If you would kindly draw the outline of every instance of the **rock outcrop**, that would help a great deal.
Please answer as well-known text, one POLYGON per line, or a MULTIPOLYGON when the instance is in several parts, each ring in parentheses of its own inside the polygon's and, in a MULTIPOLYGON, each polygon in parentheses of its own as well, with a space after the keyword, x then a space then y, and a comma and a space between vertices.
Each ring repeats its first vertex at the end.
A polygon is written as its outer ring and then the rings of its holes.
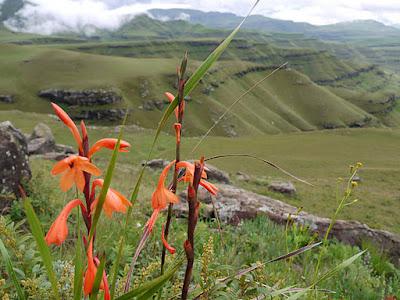
POLYGON ((11 95, 0 95, 0 102, 5 103, 14 103, 14 97, 11 95))
POLYGON ((84 110, 77 114, 73 114, 72 116, 74 119, 85 120, 96 120, 115 121, 122 120, 125 116, 128 110, 124 109, 107 109, 99 110, 95 109, 97 110, 84 110))
POLYGON ((215 181, 221 183, 229 184, 230 183, 230 179, 229 175, 225 172, 219 169, 212 165, 208 164, 206 164, 205 169, 207 174, 207 178, 210 180, 215 181))
POLYGON ((291 182, 282 182, 274 181, 276 182, 272 182, 268 185, 268 189, 271 191, 288 195, 290 196, 294 196, 296 193, 296 189, 293 183, 291 182))
POLYGON ((157 170, 165 168, 168 164, 169 162, 167 160, 161 159, 152 159, 154 160, 146 161, 142 161, 142 166, 146 165, 146 166, 150 168, 150 169, 157 170))
POLYGON ((91 106, 96 105, 100 105, 113 104, 121 101, 122 97, 112 90, 99 89, 77 90, 53 89, 49 89, 45 90, 39 91, 38 96, 44 98, 45 98, 57 103, 63 103, 68 105, 91 106))
MULTIPOLYGON (((27 141, 24 135, 18 130, 8 121, 0 123, 0 194, 5 195, 9 194, 20 195, 20 186, 31 178, 31 171, 29 165, 28 158, 27 141)), ((11 203, 5 203, 7 202, 5 197, 1 197, 0 210, 1 211, 11 203)))
POLYGON ((38 123, 35 127, 28 141, 28 151, 29 155, 40 154, 49 153, 47 152, 52 152, 56 145, 54 137, 50 128, 46 125, 42 123, 38 123))
POLYGON ((169 104, 169 102, 168 101, 156 100, 147 100, 149 101, 144 101, 142 107, 144 110, 149 111, 160 110, 160 111, 164 109, 165 106, 169 104))
MULTIPOLYGON (((235 225, 240 223, 241 220, 254 218, 259 215, 265 215, 278 224, 286 224, 289 214, 297 223, 307 225, 311 231, 316 233, 321 237, 325 234, 331 221, 329 218, 322 218, 302 211, 296 216, 297 208, 275 199, 244 190, 230 185, 218 185, 219 193, 213 201, 221 221, 235 225)), ((385 251, 392 259, 395 264, 400 265, 400 236, 386 231, 372 229, 366 225, 356 221, 337 220, 331 232, 331 236, 342 242, 354 245, 361 246, 362 241, 369 240, 385 251)), ((186 198, 186 194, 181 194, 181 203, 174 205, 174 211, 177 216, 186 216, 187 212, 186 198)), ((202 195, 198 198, 203 202, 201 211, 206 213, 202 217, 214 217, 214 210, 212 205, 209 200, 204 201, 202 195)))
POLYGON ((47 125, 43 123, 38 123, 35 127, 32 133, 28 139, 28 155, 40 155, 41 158, 53 160, 59 160, 63 159, 69 155, 76 153, 72 147, 60 144, 56 144, 54 137, 51 130, 47 125))

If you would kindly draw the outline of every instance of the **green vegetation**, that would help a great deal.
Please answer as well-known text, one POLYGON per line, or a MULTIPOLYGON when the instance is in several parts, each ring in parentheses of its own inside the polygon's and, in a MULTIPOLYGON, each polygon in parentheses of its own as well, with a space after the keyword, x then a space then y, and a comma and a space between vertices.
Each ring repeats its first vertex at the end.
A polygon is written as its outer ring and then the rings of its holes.
MULTIPOLYGON (((159 292, 160 297, 179 298, 183 280, 183 242, 189 267, 191 247, 185 240, 198 211, 191 205, 192 216, 187 220, 174 218, 168 242, 179 250, 174 259, 168 254, 164 276, 159 258, 163 245, 159 239, 161 226, 168 217, 162 212, 153 233, 149 216, 168 206, 150 201, 160 173, 146 170, 141 164, 144 159, 156 157, 172 160, 180 155, 176 144, 167 120, 180 98, 176 98, 168 108, 162 92, 177 90, 175 68, 184 48, 188 50, 191 60, 187 71, 192 74, 211 50, 215 49, 231 24, 236 24, 237 17, 230 14, 201 14, 190 21, 207 17, 201 25, 179 20, 163 22, 144 16, 137 17, 114 32, 96 29, 96 35, 89 38, 73 33, 46 37, 36 35, 13 33, 4 27, 0 27, 0 94, 15 96, 16 103, 0 103, 0 120, 9 120, 28 135, 39 120, 50 126, 58 143, 75 144, 64 125, 50 115, 51 109, 48 101, 38 97, 38 91, 46 89, 111 89, 123 96, 124 102, 111 105, 84 107, 63 105, 67 112, 77 116, 83 109, 129 108, 130 112, 123 136, 132 146, 131 152, 120 154, 116 165, 118 143, 113 153, 102 152, 91 161, 105 171, 104 187, 97 190, 99 198, 85 194, 86 208, 70 217, 70 235, 62 246, 48 250, 40 223, 46 232, 67 200, 76 198, 78 191, 58 192, 59 180, 49 175, 53 163, 32 157, 33 180, 25 186, 30 199, 14 203, 7 217, 0 216, 0 251, 7 265, 0 264, 0 285, 0 297, 5 298, 23 294, 34 299, 47 299, 53 293, 63 299, 80 299, 84 262, 80 258, 91 237, 96 236, 95 253, 98 269, 90 299, 95 299, 104 266, 111 284, 111 295, 116 282, 116 296, 122 295, 125 282, 130 282, 129 266, 134 268, 131 293, 146 299, 159 292), (112 188, 132 197, 133 209, 129 208, 126 216, 118 214, 111 222, 101 213, 110 182, 112 188), (147 241, 136 265, 132 255, 147 241), (27 234, 26 218, 33 235, 27 234), (153 131, 162 115, 158 129, 153 131), (96 199, 97 207, 90 205, 96 199)), ((270 160, 315 186, 296 184, 297 192, 294 198, 267 191, 269 181, 290 179, 247 158, 220 158, 212 163, 230 174, 233 184, 281 200, 320 216, 358 220, 373 227, 400 233, 399 194, 400 155, 398 150, 400 111, 398 101, 400 77, 392 73, 398 66, 394 64, 398 46, 396 40, 400 31, 370 21, 321 27, 254 16, 249 19, 248 29, 264 27, 281 33, 247 31, 240 34, 218 63, 206 65, 207 73, 198 72, 199 87, 187 100, 181 153, 183 160, 205 156, 246 153, 270 160), (191 151, 199 138, 238 97, 286 60, 290 65, 261 84, 230 112, 195 153, 191 151), (357 161, 364 162, 357 185, 350 177, 347 187, 341 178, 350 176, 342 172, 348 165, 357 161), (249 175, 249 180, 240 180, 235 174, 240 171, 249 175), (340 204, 337 196, 344 188, 347 193, 340 204), (355 196, 359 204, 346 206, 355 196)), ((192 295, 199 295, 200 299, 253 299, 261 295, 268 295, 275 299, 299 292, 308 292, 309 299, 326 296, 330 299, 383 299, 387 296, 400 296, 400 272, 380 251, 366 241, 361 249, 325 239, 320 247, 306 248, 318 240, 305 227, 288 223, 285 229, 260 216, 237 227, 222 225, 214 219, 200 219, 196 227, 195 262, 192 295), (271 259, 302 247, 305 253, 269 263, 271 259), (255 270, 238 272, 247 266, 253 266, 255 270)), ((119 130, 106 121, 89 124, 90 142, 105 137, 115 137, 119 130)), ((2 8, 2 19, 13 15, 23 3, 6 1, 2 8)), ((68 168, 78 168, 78 164, 68 163, 68 168)))
MULTIPOLYGON (((197 141, 197 137, 189 138, 182 144, 184 157, 195 158, 201 154, 211 157, 215 155, 233 153, 249 153, 273 161, 285 169, 315 185, 311 187, 296 183, 298 194, 293 198, 270 192, 266 188, 267 182, 279 179, 288 180, 280 174, 249 159, 221 159, 213 161, 214 165, 230 173, 235 184, 259 193, 272 196, 298 207, 304 207, 304 210, 319 215, 329 217, 337 206, 335 198, 338 177, 343 177, 343 170, 350 164, 360 160, 365 166, 360 172, 361 182, 357 190, 361 205, 346 208, 341 217, 345 219, 354 219, 366 223, 372 227, 386 229, 400 234, 400 221, 398 197, 400 189, 397 184, 400 172, 400 156, 398 149, 399 130, 387 129, 340 129, 313 132, 237 138, 209 137, 195 154, 190 153, 197 141), (235 175, 238 170, 252 176, 249 183, 237 181, 235 175)), ((115 182, 122 181, 123 189, 127 192, 139 170, 138 164, 145 159, 152 140, 152 131, 131 127, 127 127, 124 138, 132 144, 132 152, 120 157, 121 166, 119 170, 127 173, 115 175, 115 182)), ((0 113, 0 119, 9 119, 24 132, 29 134, 39 119, 51 127, 58 143, 73 145, 73 140, 65 133, 62 124, 45 115, 9 111, 0 113)), ((163 134, 153 156, 169 159, 173 159, 173 142, 168 134, 163 134)), ((114 134, 114 129, 106 127, 88 128, 93 140, 114 134)), ((100 157, 99 165, 105 166, 108 159, 100 157)))
MULTIPOLYGON (((306 229, 296 226, 290 227, 287 240, 281 237, 286 236, 282 227, 274 224, 263 216, 254 220, 245 222, 239 227, 224 225, 220 234, 215 221, 200 221, 197 232, 197 256, 195 272, 199 275, 194 279, 209 293, 210 300, 220 293, 228 292, 227 297, 250 299, 260 293, 292 286, 307 286, 312 281, 318 257, 318 248, 295 257, 291 263, 283 261, 267 265, 231 283, 214 286, 216 279, 222 278, 247 265, 255 265, 286 253, 286 249, 293 250, 312 242, 314 238, 308 234, 306 229), (210 239, 210 230, 214 233, 210 239)), ((366 244, 364 249, 369 249, 368 253, 362 260, 358 260, 349 267, 321 284, 319 288, 335 292, 329 295, 331 299, 380 299, 386 295, 400 295, 399 271, 383 257, 377 249, 366 244)), ((37 250, 32 242, 32 238, 21 231, 21 224, 12 223, 8 218, 0 217, 0 237, 7 246, 14 261, 18 258, 15 267, 23 272, 18 272, 18 277, 29 296, 45 299, 51 291, 44 271, 40 264, 37 250)), ((38 178, 33 184, 47 187, 43 190, 37 189, 31 193, 31 200, 37 204, 36 208, 45 229, 49 228, 52 218, 45 211, 49 210, 56 214, 64 204, 64 195, 56 195, 58 179, 50 177, 49 172, 53 163, 36 160, 33 163, 34 178, 38 178)), ((158 256, 161 250, 161 244, 159 238, 162 222, 159 222, 146 248, 138 262, 137 271, 134 277, 134 285, 137 286, 159 275, 159 263, 158 256)), ((74 254, 74 231, 71 226, 71 239, 68 239, 64 247, 52 249, 55 265, 56 275, 60 283, 60 292, 63 297, 72 297, 72 290, 67 288, 73 283, 73 267, 72 262, 74 254)), ((133 212, 134 221, 128 232, 128 245, 136 245, 140 237, 140 228, 146 221, 146 215, 150 210, 149 196, 153 187, 152 180, 146 180, 143 191, 140 196, 140 203, 133 212)), ((115 258, 118 242, 114 237, 119 233, 124 216, 117 214, 113 223, 106 219, 100 222, 98 232, 107 230, 107 234, 98 234, 98 245, 105 245, 101 250, 105 252, 110 262, 115 258)), ((347 246, 331 240, 324 252, 324 258, 321 264, 321 273, 326 272, 347 258, 359 252, 357 248, 347 246)), ((113 181, 112 187, 128 193, 127 188, 133 181, 127 182, 119 179, 128 176, 129 172, 124 163, 119 163, 117 169, 119 174, 113 181)), ((172 228, 174 234, 170 243, 177 246, 182 244, 185 233, 185 219, 175 219, 172 228)), ((171 297, 179 293, 179 283, 183 274, 179 272, 163 291, 171 297)), ((125 248, 121 265, 128 264, 134 250, 132 246, 125 248)), ((0 296, 10 292, 10 286, 4 285, 0 287, 0 296)), ((72 225, 76 223, 75 214, 69 218, 72 225)), ((362 209, 364 205, 362 201, 356 205, 358 209, 362 209)), ((122 287, 117 287, 118 295, 122 287)), ((156 178, 157 174, 152 174, 152 178, 156 178)))
MULTIPOLYGON (((327 54, 310 54, 309 67, 304 63, 304 57, 293 56, 292 64, 298 71, 291 69, 281 71, 256 89, 243 101, 244 109, 237 109, 232 112, 227 120, 217 127, 214 134, 223 135, 245 135, 261 133, 274 133, 354 126, 381 126, 382 123, 396 127, 400 121, 399 112, 391 109, 391 103, 386 104, 384 95, 397 92, 394 79, 381 79, 382 73, 372 70, 352 79, 344 79, 326 87, 317 85, 300 72, 308 73, 312 80, 330 80, 347 72, 356 72, 357 68, 345 63, 340 63, 327 54), (361 79, 374 83, 376 92, 371 97, 368 91, 373 88, 354 83, 361 79), (381 114, 372 115, 377 109, 381 114)), ((96 55, 58 49, 60 47, 0 45, 0 53, 5 59, 0 61, 0 65, 5 72, 0 77, 0 93, 16 95, 16 104, 0 104, 0 109, 21 109, 25 111, 49 112, 48 102, 36 96, 40 90, 51 88, 78 89, 93 88, 113 88, 124 97, 126 102, 113 107, 130 107, 132 111, 129 122, 144 127, 153 128, 161 113, 158 109, 147 110, 143 108, 148 101, 164 101, 162 91, 173 90, 174 76, 171 72, 174 68, 178 51, 188 44, 176 45, 174 49, 170 48, 171 58, 156 58, 169 56, 165 52, 172 43, 159 43, 156 47, 165 51, 152 58, 139 54, 134 58, 112 56, 96 55)), ((233 60, 235 50, 213 68, 203 80, 199 88, 192 97, 187 126, 187 133, 193 135, 204 132, 235 98, 273 70, 273 66, 265 67, 271 64, 273 60, 265 63, 247 61, 240 56, 233 60)), ((203 56, 210 47, 206 42, 197 42, 198 48, 193 54, 194 58, 203 56)), ((141 53, 155 53, 148 43, 141 53)), ((67 47, 73 50, 90 49, 86 46, 67 47)), ((107 45, 98 45, 91 49, 103 49, 107 45)), ((281 60, 291 59, 284 54, 280 54, 281 60)), ((198 64, 194 60, 191 65, 191 71, 198 64)), ((240 48, 240 41, 236 41, 234 47, 240 48)), ((73 108, 76 113, 84 108, 73 108)), ((141 49, 137 43, 134 49, 141 49)), ((270 56, 268 51, 264 57, 270 56)))

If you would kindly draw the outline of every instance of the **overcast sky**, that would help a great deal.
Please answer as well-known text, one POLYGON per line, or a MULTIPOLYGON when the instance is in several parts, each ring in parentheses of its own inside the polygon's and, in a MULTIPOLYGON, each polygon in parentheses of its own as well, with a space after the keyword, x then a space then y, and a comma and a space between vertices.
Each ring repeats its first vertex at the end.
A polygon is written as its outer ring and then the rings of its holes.
MULTIPOLYGON (((155 8, 192 8, 207 11, 218 11, 231 12, 242 15, 246 13, 254 1, 249 0, 130 0, 29 0, 36 6, 28 6, 20 13, 31 22, 26 25, 31 31, 49 33, 64 29, 62 27, 81 28, 88 23, 103 28, 117 28, 128 16, 143 13, 148 9, 155 8)), ((388 24, 395 24, 400 23, 400 0, 268 0, 261 0, 254 13, 262 14, 274 18, 307 22, 320 25, 359 19, 373 19, 388 24)))

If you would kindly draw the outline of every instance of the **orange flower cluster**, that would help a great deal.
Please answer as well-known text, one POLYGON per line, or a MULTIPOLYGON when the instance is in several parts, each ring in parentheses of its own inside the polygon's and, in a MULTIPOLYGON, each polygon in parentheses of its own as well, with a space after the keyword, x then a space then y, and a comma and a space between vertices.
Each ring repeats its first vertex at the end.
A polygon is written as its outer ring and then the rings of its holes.
MULTIPOLYGON (((179 198, 172 191, 165 187, 165 181, 168 175, 170 169, 175 163, 175 159, 167 165, 161 173, 156 189, 152 195, 152 204, 153 212, 145 226, 148 232, 152 232, 154 226, 160 212, 161 211, 167 208, 170 203, 175 204, 179 202, 179 198)), ((193 185, 193 176, 195 168, 194 164, 186 161, 179 161, 174 168, 176 168, 175 172, 179 172, 180 168, 185 170, 184 175, 177 180, 180 182, 185 182, 193 185)), ((181 138, 181 125, 179 122, 179 115, 184 113, 184 100, 175 110, 175 114, 177 122, 174 126, 176 134, 176 140, 179 145, 181 138)), ((202 186, 213 195, 217 195, 218 188, 214 185, 206 181, 207 176, 206 171, 203 171, 200 185, 202 186)), ((162 234, 161 239, 165 247, 171 254, 175 254, 175 249, 169 245, 164 235, 164 229, 162 229, 162 234)), ((171 103, 175 98, 175 96, 167 91, 165 95, 171 103)))
MULTIPOLYGON (((72 155, 56 163, 51 172, 54 176, 62 174, 60 182, 60 187, 62 191, 66 192, 75 185, 78 190, 83 192, 90 187, 90 176, 101 176, 101 171, 92 163, 91 158, 95 153, 104 148, 113 150, 117 143, 117 139, 106 138, 98 141, 89 149, 86 126, 82 120, 81 127, 82 138, 76 125, 64 110, 56 104, 52 103, 52 107, 59 118, 70 130, 77 144, 79 155, 72 155)), ((97 178, 92 183, 90 194, 85 195, 86 205, 79 199, 75 199, 71 201, 65 206, 51 226, 45 237, 46 243, 49 245, 54 244, 58 246, 62 244, 66 239, 68 235, 68 229, 67 220, 73 208, 79 206, 89 233, 91 224, 91 217, 98 203, 98 199, 95 195, 96 187, 102 188, 103 184, 103 179, 97 178)), ((107 192, 103 208, 107 217, 111 218, 114 211, 124 213, 131 204, 122 194, 115 190, 110 188, 107 192)), ((87 269, 85 273, 84 284, 84 296, 91 294, 97 269, 99 262, 98 258, 93 256, 93 237, 87 246, 87 269)), ((110 299, 110 294, 108 288, 107 277, 104 271, 100 289, 104 290, 104 299, 110 299)), ((118 151, 123 152, 128 152, 130 147, 129 143, 121 140, 118 151)))

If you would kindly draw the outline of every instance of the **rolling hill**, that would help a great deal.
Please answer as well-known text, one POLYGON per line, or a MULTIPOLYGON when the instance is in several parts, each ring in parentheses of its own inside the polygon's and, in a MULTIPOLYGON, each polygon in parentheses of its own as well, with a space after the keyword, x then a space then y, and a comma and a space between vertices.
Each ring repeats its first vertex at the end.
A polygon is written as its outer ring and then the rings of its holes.
MULTIPOLYGON (((0 55, 8 58, 0 62, 1 68, 5 71, 0 77, 0 93, 16 95, 15 104, 1 104, 0 109, 19 109, 38 112, 51 112, 47 101, 37 97, 38 91, 50 88, 77 89, 98 88, 114 88, 124 97, 126 102, 112 106, 122 108, 128 105, 132 112, 129 122, 145 127, 153 127, 160 116, 162 108, 146 109, 146 103, 162 102, 164 91, 173 90, 177 58, 133 58, 88 54, 67 50, 37 46, 0 45, 0 55)), ((291 68, 280 72, 264 83, 246 98, 242 105, 233 111, 227 119, 216 129, 215 134, 235 136, 240 135, 314 130, 324 128, 368 126, 381 124, 379 119, 371 114, 331 92, 325 87, 317 85, 307 76, 291 68)), ((225 59, 210 71, 191 99, 188 107, 187 134, 198 134, 206 130, 236 97, 271 71, 272 67, 262 68, 257 63, 241 60, 225 59)), ((83 107, 69 107, 70 112, 79 112, 83 107)), ((192 71, 199 62, 191 60, 192 71)))
MULTIPOLYGON (((328 129, 341 127, 396 126, 400 125, 400 114, 397 103, 400 92, 400 80, 398 76, 372 63, 354 47, 337 43, 326 43, 317 38, 297 33, 289 33, 242 31, 216 66, 203 80, 190 101, 187 134, 196 135, 204 132, 237 97, 279 65, 287 61, 289 66, 258 87, 215 130, 213 134, 230 136, 328 129)), ((48 101, 37 96, 39 92, 48 89, 78 90, 91 89, 110 89, 121 95, 125 101, 120 103, 89 107, 75 106, 66 108, 78 117, 93 111, 129 108, 131 112, 129 122, 144 127, 154 127, 166 104, 162 95, 165 90, 173 91, 175 80, 174 70, 184 51, 189 50, 191 71, 216 47, 228 31, 214 24, 214 29, 180 20, 161 21, 142 15, 128 22, 116 31, 97 30, 95 36, 87 37, 74 33, 52 36, 43 36, 11 32, 5 27, 0 29, 0 63, 3 73, 0 77, 0 94, 13 95, 17 101, 12 104, 0 104, 0 110, 17 109, 34 112, 50 112, 48 101)), ((234 15, 214 19, 235 21, 234 15)), ((304 24, 304 30, 310 31, 313 26, 304 24)), ((262 17, 253 16, 250 23, 262 17)))

